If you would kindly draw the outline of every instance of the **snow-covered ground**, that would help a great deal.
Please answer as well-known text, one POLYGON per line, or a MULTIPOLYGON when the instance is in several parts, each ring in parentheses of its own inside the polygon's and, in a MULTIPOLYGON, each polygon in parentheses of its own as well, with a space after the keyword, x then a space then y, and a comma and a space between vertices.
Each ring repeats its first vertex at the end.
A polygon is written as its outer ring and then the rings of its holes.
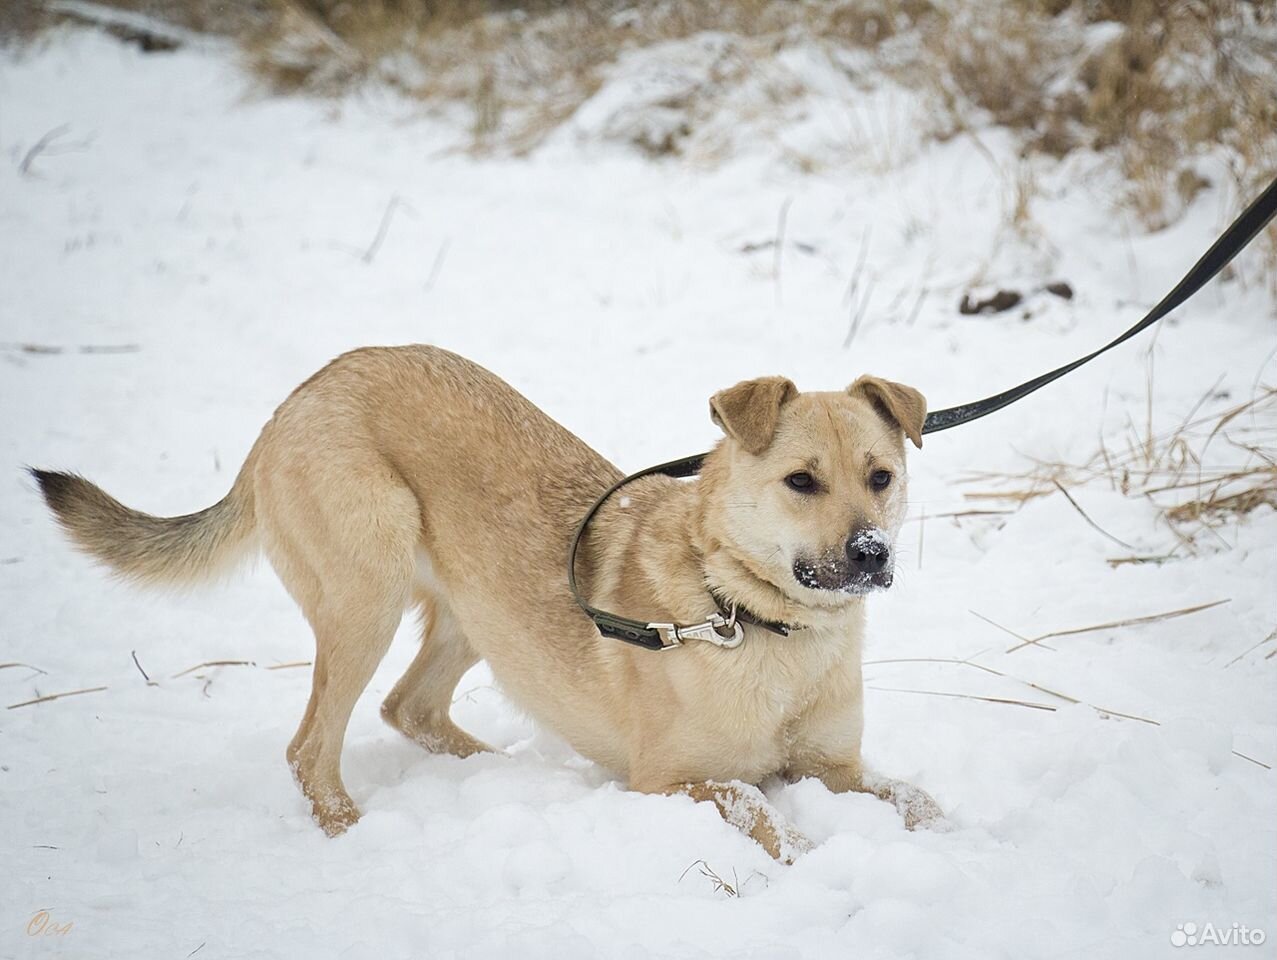
POLYGON ((1183 923, 1264 929, 1268 943, 1218 949, 1271 957, 1277 943, 1277 771, 1276 709, 1272 631, 1277 622, 1277 515, 1264 506, 1191 558, 1110 568, 1108 557, 1164 553, 1174 541, 1149 505, 1096 484, 1073 489, 1081 507, 1130 551, 1101 536, 1058 494, 993 519, 940 517, 972 507, 957 481, 970 471, 1023 469, 1025 455, 1078 462, 1143 418, 1150 389, 1157 426, 1226 409, 1274 380, 1275 306, 1258 283, 1217 282, 1160 329, 997 416, 929 439, 911 461, 913 506, 896 587, 870 601, 869 661, 868 671, 866 756, 879 770, 924 785, 950 814, 952 831, 906 833, 895 811, 867 796, 833 796, 816 783, 766 787, 775 804, 819 845, 791 867, 780 866, 703 804, 635 795, 512 709, 481 666, 462 680, 453 714, 464 727, 508 752, 463 760, 427 755, 382 725, 376 707, 415 649, 409 623, 357 709, 345 752, 345 779, 366 815, 345 837, 328 841, 312 824, 282 758, 310 685, 306 668, 268 669, 310 658, 310 633, 267 567, 192 596, 146 594, 112 582, 66 546, 20 467, 79 469, 127 503, 158 514, 186 513, 220 498, 273 406, 332 355, 361 344, 434 342, 481 361, 625 469, 700 450, 714 441, 706 397, 741 378, 782 372, 807 388, 837 388, 867 371, 918 385, 936 408, 991 393, 1107 340, 1162 294, 1229 219, 1224 188, 1203 192, 1175 227, 1146 236, 1109 206, 1117 183, 1094 156, 1035 168, 1031 220, 1020 234, 1007 226, 1020 171, 1010 139, 995 130, 933 146, 908 137, 908 94, 810 95, 784 127, 764 131, 715 170, 650 161, 598 132, 628 94, 623 75, 531 159, 475 161, 457 149, 465 133, 391 100, 364 97, 341 105, 251 98, 231 58, 214 52, 148 55, 89 32, 0 60, 0 410, 0 706, 96 686, 104 690, 0 712, 0 957, 762 957, 1153 957, 1178 955, 1170 937, 1183 923), (1228 599, 1192 616, 1071 636, 1007 654, 1013 640, 973 612, 1028 636, 1228 599), (1026 308, 992 317, 960 317, 956 303, 972 281, 1030 292, 1026 308), (842 157, 804 174, 784 159, 798 148, 842 157), (973 658, 1012 679, 926 658, 973 658), (1047 708, 900 691, 964 694, 1040 703, 1047 708), (1073 284, 1071 302, 1036 290, 1054 279, 1073 284), (63 934, 29 936, 40 910, 63 934), (740 891, 716 890, 698 860, 740 891))

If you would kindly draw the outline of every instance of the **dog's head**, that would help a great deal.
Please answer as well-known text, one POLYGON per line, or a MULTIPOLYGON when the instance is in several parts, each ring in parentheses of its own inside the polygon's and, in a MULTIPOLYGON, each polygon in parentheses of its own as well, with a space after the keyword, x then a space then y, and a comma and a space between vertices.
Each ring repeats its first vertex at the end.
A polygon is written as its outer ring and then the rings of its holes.
POLYGON ((919 447, 927 403, 917 389, 866 375, 843 391, 801 393, 784 377, 770 377, 747 381, 713 395, 710 402, 711 416, 727 435, 714 454, 705 504, 706 531, 739 563, 801 605, 816 607, 840 607, 851 597, 892 585, 895 538, 906 511, 905 437, 919 447))

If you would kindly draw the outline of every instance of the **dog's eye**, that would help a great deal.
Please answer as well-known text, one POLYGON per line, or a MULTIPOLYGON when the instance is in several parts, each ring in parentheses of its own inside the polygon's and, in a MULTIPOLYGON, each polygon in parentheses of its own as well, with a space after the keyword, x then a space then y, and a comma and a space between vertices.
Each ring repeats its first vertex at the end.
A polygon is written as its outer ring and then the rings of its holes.
POLYGON ((892 474, 886 470, 875 470, 870 477, 870 485, 875 490, 884 490, 889 486, 893 478, 892 474))
POLYGON ((784 479, 787 486, 796 491, 804 493, 813 493, 816 487, 816 482, 812 476, 806 472, 801 471, 790 474, 784 479))

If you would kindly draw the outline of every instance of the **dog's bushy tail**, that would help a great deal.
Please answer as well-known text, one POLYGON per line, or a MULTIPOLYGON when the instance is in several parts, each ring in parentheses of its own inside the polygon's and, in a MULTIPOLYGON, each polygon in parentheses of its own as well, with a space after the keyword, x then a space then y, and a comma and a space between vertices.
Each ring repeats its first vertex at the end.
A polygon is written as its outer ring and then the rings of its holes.
POLYGON ((128 508, 85 478, 76 474, 30 469, 44 499, 76 546, 123 578, 143 584, 180 586, 196 584, 226 572, 255 548, 256 521, 252 488, 247 469, 242 470, 230 492, 219 503, 196 513, 170 518, 157 517, 128 508))

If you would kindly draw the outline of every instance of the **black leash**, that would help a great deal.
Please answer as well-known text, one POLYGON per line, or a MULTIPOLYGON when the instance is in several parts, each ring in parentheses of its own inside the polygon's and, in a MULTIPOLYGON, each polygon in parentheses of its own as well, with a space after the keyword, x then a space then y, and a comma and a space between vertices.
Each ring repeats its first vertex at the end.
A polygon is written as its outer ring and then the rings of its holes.
POLYGON ((922 433, 937 432, 981 418, 1023 398, 1114 348, 1160 320, 1185 302, 1211 280, 1247 246, 1277 213, 1277 178, 1237 218, 1165 297, 1137 323, 1108 344, 1074 361, 1003 392, 972 403, 947 408, 930 413, 925 420, 922 433))
MULTIPOLYGON (((1089 354, 1007 390, 978 401, 935 411, 927 415, 922 430, 923 434, 942 431, 984 417, 1023 398, 1112 349, 1156 323, 1193 296, 1243 250, 1277 213, 1277 178, 1238 217, 1195 264, 1173 289, 1137 323, 1107 344, 1089 354)), ((614 492, 634 481, 658 474, 680 479, 698 475, 707 454, 701 453, 647 468, 618 480, 599 497, 580 522, 572 541, 568 559, 568 583, 575 599, 603 635, 655 650, 671 649, 686 639, 709 640, 721 646, 735 646, 740 640, 737 612, 713 615, 703 623, 687 627, 670 624, 650 624, 604 611, 588 604, 579 592, 575 573, 578 548, 588 524, 614 492), (733 631, 729 637, 722 634, 724 628, 733 631)))

